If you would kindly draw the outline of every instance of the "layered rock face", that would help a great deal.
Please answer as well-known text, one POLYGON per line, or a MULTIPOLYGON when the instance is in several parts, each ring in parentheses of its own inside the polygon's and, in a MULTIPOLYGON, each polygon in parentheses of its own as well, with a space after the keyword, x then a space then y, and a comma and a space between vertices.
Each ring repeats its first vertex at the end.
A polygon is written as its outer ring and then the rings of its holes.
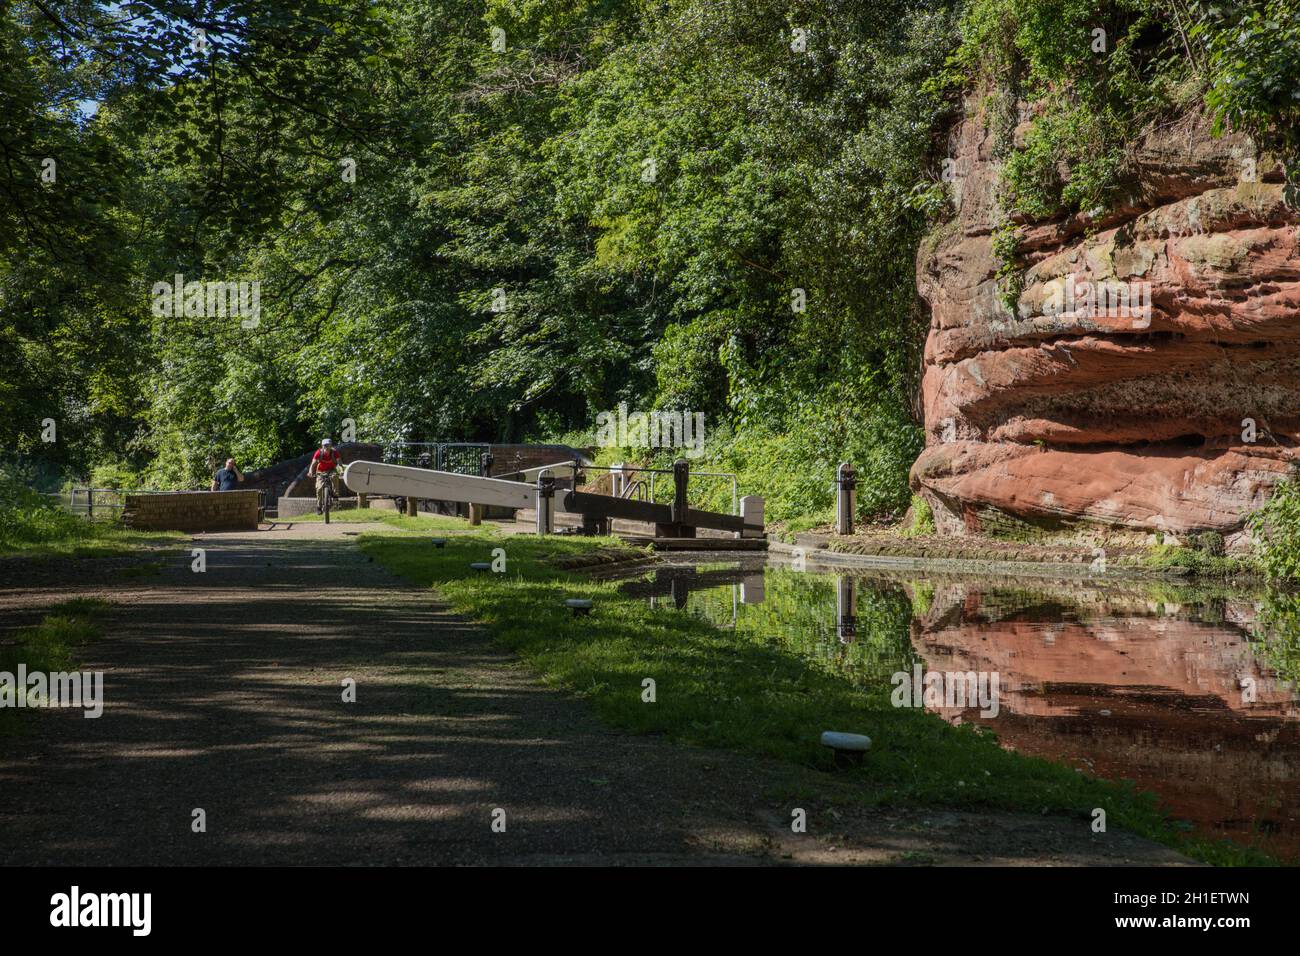
POLYGON ((955 534, 977 531, 995 514, 1036 522, 1087 521, 1134 529, 1180 533, 1211 529, 1239 539, 1244 519, 1290 469, 1300 429, 1300 213, 1284 204, 1281 169, 1244 138, 1212 138, 1200 116, 1146 135, 1136 149, 1141 186, 1131 205, 1096 221, 1083 217, 1025 225, 1020 250, 1026 267, 1016 309, 1004 305, 992 235, 998 220, 998 171, 990 133, 972 105, 954 134, 950 152, 957 160, 957 219, 918 250, 918 289, 933 313, 925 353, 923 392, 927 447, 912 469, 912 486, 932 504, 940 531, 955 534))

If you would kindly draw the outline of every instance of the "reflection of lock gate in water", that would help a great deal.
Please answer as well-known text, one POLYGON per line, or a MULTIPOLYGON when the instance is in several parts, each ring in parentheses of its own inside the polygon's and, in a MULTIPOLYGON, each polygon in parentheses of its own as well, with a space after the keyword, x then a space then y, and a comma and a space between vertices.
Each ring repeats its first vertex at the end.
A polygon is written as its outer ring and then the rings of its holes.
POLYGON ((622 585, 619 590, 626 595, 638 598, 647 598, 652 608, 662 607, 661 599, 667 598, 675 610, 686 610, 691 594, 701 592, 714 592, 724 587, 730 588, 731 619, 725 622, 711 615, 701 615, 717 626, 735 626, 740 605, 760 605, 766 600, 763 569, 747 570, 738 565, 736 567, 714 568, 702 571, 690 566, 675 566, 655 568, 653 580, 636 580, 622 585))
MULTIPOLYGON (((730 615, 713 613, 708 610, 709 605, 697 603, 692 609, 698 615, 718 627, 736 627, 740 607, 764 604, 767 591, 762 567, 746 567, 739 561, 735 567, 698 569, 691 565, 676 564, 654 569, 652 580, 636 578, 622 585, 619 592, 629 596, 648 599, 651 607, 664 607, 663 598, 676 610, 687 610, 692 595, 719 595, 724 587, 730 588, 730 615)), ((837 578, 837 603, 834 624, 800 629, 797 642, 812 656, 827 660, 843 660, 857 638, 857 587, 853 576, 845 575, 837 578)), ((614 571, 613 578, 619 578, 624 572, 614 571)))

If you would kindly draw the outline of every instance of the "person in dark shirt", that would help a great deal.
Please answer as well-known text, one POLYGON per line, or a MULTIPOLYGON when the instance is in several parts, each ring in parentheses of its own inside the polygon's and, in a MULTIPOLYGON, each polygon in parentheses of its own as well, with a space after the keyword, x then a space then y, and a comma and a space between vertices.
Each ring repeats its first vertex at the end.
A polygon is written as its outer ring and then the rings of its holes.
POLYGON ((234 458, 229 458, 222 469, 218 470, 214 476, 210 491, 221 491, 236 490, 238 484, 245 480, 243 475, 238 469, 234 458))

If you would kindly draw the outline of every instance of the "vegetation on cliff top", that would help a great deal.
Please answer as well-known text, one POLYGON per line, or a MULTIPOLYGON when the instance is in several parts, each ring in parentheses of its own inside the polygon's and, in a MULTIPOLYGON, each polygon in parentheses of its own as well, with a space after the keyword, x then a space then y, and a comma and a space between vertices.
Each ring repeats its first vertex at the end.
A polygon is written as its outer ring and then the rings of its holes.
POLYGON ((1261 151, 1270 150, 1282 159, 1293 182, 1300 169, 1300 23, 1291 4, 1277 0, 1263 2, 1209 3, 1198 0, 973 0, 963 21, 961 47, 950 63, 949 83, 994 85, 992 122, 999 133, 1007 210, 1032 218, 1104 210, 1137 185, 1131 150, 1157 123, 1187 112, 1206 112, 1216 134, 1233 129, 1252 135, 1261 151), (1018 101, 1033 105, 1033 115, 1019 142, 1012 142, 1018 101))

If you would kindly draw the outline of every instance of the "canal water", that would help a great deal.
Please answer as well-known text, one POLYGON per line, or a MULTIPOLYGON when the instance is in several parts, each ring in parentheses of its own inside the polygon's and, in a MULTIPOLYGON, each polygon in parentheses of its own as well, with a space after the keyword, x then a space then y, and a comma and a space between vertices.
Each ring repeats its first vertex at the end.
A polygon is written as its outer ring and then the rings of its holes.
POLYGON ((689 614, 834 665, 869 693, 902 693, 924 674, 955 674, 996 675, 997 707, 938 686, 925 708, 949 723, 977 723, 995 731, 1002 746, 1153 792, 1170 812, 1204 834, 1258 847, 1287 861, 1300 860, 1300 598, 1148 583, 1015 580, 907 573, 801 571, 774 558, 719 554, 703 561, 675 557, 652 566, 606 572, 626 594, 669 612, 689 614))

